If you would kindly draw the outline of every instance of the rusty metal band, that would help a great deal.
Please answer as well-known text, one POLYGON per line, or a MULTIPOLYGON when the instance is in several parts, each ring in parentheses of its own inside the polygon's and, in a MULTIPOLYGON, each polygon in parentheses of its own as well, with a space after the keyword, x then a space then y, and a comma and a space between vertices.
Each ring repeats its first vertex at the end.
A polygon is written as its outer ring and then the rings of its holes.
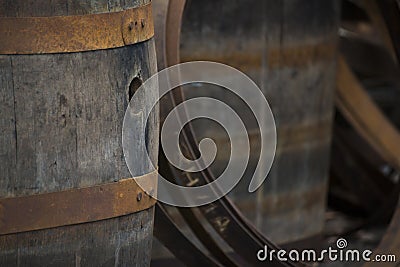
POLYGON ((154 36, 154 30, 151 3, 139 7, 117 12, 84 15, 41 17, 0 17, 0 54, 35 54, 79 52, 121 47, 148 40, 154 36))
POLYGON ((140 184, 143 185, 147 192, 156 191, 157 179, 157 171, 138 177, 126 179, 115 182, 83 188, 72 189, 63 191, 25 196, 0 199, 0 235, 31 231, 90 222, 113 218, 130 214, 147 209, 155 205, 156 200, 149 195, 136 182, 137 178, 141 180, 140 184))

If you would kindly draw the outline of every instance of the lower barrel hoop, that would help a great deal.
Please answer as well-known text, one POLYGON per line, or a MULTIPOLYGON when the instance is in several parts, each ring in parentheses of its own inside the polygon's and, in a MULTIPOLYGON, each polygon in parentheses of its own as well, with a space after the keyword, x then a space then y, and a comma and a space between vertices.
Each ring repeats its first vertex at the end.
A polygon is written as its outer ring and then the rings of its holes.
POLYGON ((156 200, 143 190, 135 180, 140 178, 141 184, 145 183, 147 191, 152 195, 156 192, 157 170, 142 176, 121 180, 116 182, 82 188, 78 188, 56 192, 17 197, 5 198, 0 199, 1 214, 0 215, 0 235, 30 231, 97 221, 117 217, 134 213, 147 209, 155 205, 156 200))

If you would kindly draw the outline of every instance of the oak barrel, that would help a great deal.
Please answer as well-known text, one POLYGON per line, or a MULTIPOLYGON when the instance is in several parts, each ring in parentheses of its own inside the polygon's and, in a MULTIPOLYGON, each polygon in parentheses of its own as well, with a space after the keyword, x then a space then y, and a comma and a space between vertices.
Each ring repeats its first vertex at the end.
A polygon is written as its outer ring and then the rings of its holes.
MULTIPOLYGON (((154 204, 144 207, 137 204, 146 200, 145 195, 129 196, 135 203, 126 203, 126 211, 105 198, 90 202, 93 191, 99 196, 108 192, 114 193, 112 186, 125 186, 129 178, 147 175, 154 170, 145 160, 146 152, 142 151, 131 174, 125 163, 122 145, 122 123, 129 100, 143 81, 156 72, 156 63, 150 0, 113 1, 105 0, 52 0, 34 1, 16 0, 12 1, 0 1, 0 78, 0 201, 17 205, 17 210, 25 208, 14 203, 41 197, 50 212, 46 212, 24 228, 18 228, 6 224, 14 214, 4 216, 5 206, 0 206, 0 266, 150 266, 154 204), (75 219, 59 214, 60 210, 51 208, 56 202, 49 201, 50 196, 59 201, 61 206, 72 203, 86 208, 83 220, 78 223, 66 223, 75 219), (61 216, 65 216, 66 225, 60 224, 42 228, 61 216), (101 212, 117 214, 118 216, 101 215, 101 212), (82 203, 73 203, 82 198, 89 201, 82 203), (61 191, 66 198, 58 199, 61 191), (27 35, 23 32, 30 29, 27 35)), ((158 148, 158 116, 151 116, 146 126, 145 143, 153 161, 157 162, 158 148)), ((159 93, 151 91, 144 93, 143 106, 153 101, 159 93)), ((123 192, 109 198, 126 198, 123 192)), ((133 188, 122 188, 124 192, 132 193, 133 188)), ((27 212, 35 211, 39 207, 34 205, 27 212)), ((75 209, 71 209, 71 213, 80 213, 75 209)), ((21 219, 15 222, 23 224, 21 219)), ((38 215, 29 214, 32 218, 38 215)))
MULTIPOLYGON (((311 237, 321 232, 323 225, 328 173, 335 79, 337 36, 339 17, 339 1, 297 0, 268 1, 250 0, 200 1, 188 0, 183 17, 181 36, 181 62, 196 60, 207 60, 221 62, 237 68, 247 74, 258 84, 268 100, 274 115, 277 127, 277 148, 275 160, 268 178, 257 192, 250 194, 247 189, 259 156, 259 140, 258 127, 250 112, 238 98, 221 88, 205 84, 185 87, 184 92, 187 98, 203 96, 216 98, 230 105, 243 118, 247 128, 251 144, 251 156, 248 168, 242 181, 230 194, 238 206, 258 228, 275 242, 283 243, 311 237)), ((217 157, 211 168, 217 177, 226 167, 230 155, 229 140, 225 131, 217 124, 205 119, 194 121, 192 125, 199 140, 209 136, 216 142, 218 149, 217 157)), ((198 105, 199 110, 211 107, 198 105)))

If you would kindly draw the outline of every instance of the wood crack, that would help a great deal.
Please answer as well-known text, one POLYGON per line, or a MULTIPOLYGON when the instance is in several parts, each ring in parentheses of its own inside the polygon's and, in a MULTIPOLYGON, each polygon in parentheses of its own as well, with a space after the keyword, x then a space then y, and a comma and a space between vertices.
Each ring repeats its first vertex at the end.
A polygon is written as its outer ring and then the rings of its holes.
POLYGON ((18 157, 18 141, 17 126, 16 107, 15 88, 14 73, 14 69, 13 64, 12 57, 10 57, 11 71, 12 92, 13 96, 13 109, 14 115, 13 113, 14 119, 14 128, 15 146, 15 161, 17 167, 18 157))

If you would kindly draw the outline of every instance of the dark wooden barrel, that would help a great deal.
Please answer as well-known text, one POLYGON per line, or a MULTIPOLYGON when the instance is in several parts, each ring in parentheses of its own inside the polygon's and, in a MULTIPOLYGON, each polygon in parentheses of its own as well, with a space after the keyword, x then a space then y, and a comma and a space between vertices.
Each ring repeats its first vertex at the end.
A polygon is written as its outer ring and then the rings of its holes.
MULTIPOLYGON (((276 120, 278 139, 276 155, 272 169, 262 188, 250 195, 247 190, 259 153, 259 140, 258 127, 249 112, 241 101, 221 88, 204 84, 193 87, 186 87, 184 92, 187 98, 206 96, 217 98, 233 107, 244 120, 248 130, 251 144, 251 156, 248 168, 241 182, 230 195, 239 207, 264 234, 276 242, 282 243, 310 237, 320 233, 323 227, 326 192, 327 187, 335 79, 337 34, 339 17, 339 1, 300 0, 266 1, 252 0, 200 1, 188 0, 183 17, 181 36, 181 61, 206 60, 221 62, 235 67, 249 75, 261 88, 268 100, 276 120)), ((192 123, 198 138, 211 137, 219 147, 217 157, 211 168, 217 177, 224 169, 230 156, 229 140, 223 129, 216 124, 206 120, 197 120, 192 123)), ((198 109, 210 108, 199 105, 198 109)))
MULTIPOLYGON (((150 262, 153 224, 154 204, 129 178, 140 176, 150 177, 153 168, 145 163, 145 152, 139 157, 131 175, 125 163, 122 146, 122 123, 129 99, 142 82, 156 72, 156 63, 150 0, 115 1, 101 0, 57 0, 29 1, 0 1, 0 133, 0 266, 149 266, 150 262)), ((147 148, 155 163, 158 155, 158 117, 153 115, 147 123, 146 140, 147 148)), ((143 100, 143 105, 150 103, 157 94, 150 92, 143 100)))

